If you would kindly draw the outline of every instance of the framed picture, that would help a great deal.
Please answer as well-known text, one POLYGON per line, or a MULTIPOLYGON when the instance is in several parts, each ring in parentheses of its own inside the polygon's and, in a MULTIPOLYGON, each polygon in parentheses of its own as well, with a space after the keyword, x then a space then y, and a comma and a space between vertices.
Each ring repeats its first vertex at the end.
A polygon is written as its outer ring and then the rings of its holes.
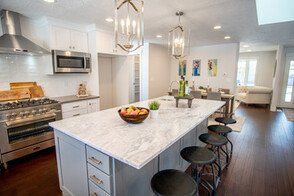
POLYGON ((201 64, 201 60, 197 59, 198 60, 193 60, 192 71, 192 76, 200 76, 201 64))
POLYGON ((218 70, 217 59, 209 59, 208 62, 208 66, 207 64, 208 68, 207 66, 208 72, 208 76, 212 77, 216 77, 217 75, 218 70))
POLYGON ((187 61, 183 59, 180 59, 179 62, 179 76, 185 76, 186 74, 187 61))

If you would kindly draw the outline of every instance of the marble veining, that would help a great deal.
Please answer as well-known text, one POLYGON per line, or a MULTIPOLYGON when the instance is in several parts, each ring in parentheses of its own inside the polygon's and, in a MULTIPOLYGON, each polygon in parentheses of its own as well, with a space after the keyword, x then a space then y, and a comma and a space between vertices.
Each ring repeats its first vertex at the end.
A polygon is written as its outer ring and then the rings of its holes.
MULTIPOLYGON (((191 108, 188 108, 186 100, 180 100, 179 104, 179 108, 175 108, 175 100, 169 96, 156 98, 161 103, 158 119, 147 118, 142 124, 129 124, 123 121, 118 114, 119 107, 97 112, 49 123, 51 127, 72 137, 110 156, 122 162, 138 169, 142 168, 146 164, 181 138, 205 119, 221 107, 226 102, 200 99, 194 99, 191 108)), ((149 100, 132 104, 136 106, 148 107, 149 100)))

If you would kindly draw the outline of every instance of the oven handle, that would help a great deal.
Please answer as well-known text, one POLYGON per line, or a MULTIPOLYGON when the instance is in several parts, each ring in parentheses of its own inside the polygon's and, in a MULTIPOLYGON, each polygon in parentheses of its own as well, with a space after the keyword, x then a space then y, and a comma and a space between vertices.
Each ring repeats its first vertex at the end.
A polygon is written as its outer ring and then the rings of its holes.
POLYGON ((19 119, 12 121, 10 121, 6 122, 7 129, 8 128, 12 128, 25 125, 30 124, 37 122, 39 122, 47 120, 55 119, 56 115, 57 114, 48 114, 44 115, 38 116, 36 118, 36 116, 32 118, 33 117, 24 119, 19 119))

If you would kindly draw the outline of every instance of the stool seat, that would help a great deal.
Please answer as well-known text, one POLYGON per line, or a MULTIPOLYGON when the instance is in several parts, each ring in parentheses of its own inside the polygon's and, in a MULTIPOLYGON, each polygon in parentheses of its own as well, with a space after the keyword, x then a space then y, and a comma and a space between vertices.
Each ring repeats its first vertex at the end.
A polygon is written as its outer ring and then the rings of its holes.
POLYGON ((216 133, 221 134, 227 134, 233 131, 232 130, 230 127, 222 125, 211 125, 207 127, 208 129, 209 130, 216 133))
POLYGON ((210 144, 214 146, 220 146, 224 145, 228 142, 227 138, 221 135, 216 134, 204 133, 199 136, 199 140, 207 144, 210 144))
POLYGON ((210 150, 209 149, 197 146, 191 146, 183 149, 182 149, 180 153, 183 159, 184 159, 188 162, 191 163, 198 165, 203 165, 213 163, 216 159, 216 155, 210 150))
POLYGON ((198 188, 196 183, 192 177, 185 173, 177 170, 171 169, 167 169, 169 170, 164 170, 157 173, 152 177, 151 181, 151 185, 153 192, 157 195, 162 196, 160 195, 169 196, 194 196, 198 192, 198 188))
POLYGON ((232 118, 224 117, 218 117, 220 118, 216 118, 215 121, 226 125, 231 124, 235 124, 236 122, 236 120, 232 118))

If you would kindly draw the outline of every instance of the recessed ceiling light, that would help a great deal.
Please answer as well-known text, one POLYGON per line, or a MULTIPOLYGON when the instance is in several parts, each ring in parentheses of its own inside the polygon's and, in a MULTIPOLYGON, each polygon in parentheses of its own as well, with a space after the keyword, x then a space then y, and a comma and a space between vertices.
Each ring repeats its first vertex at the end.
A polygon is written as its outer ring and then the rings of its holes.
POLYGON ((213 27, 215 28, 213 29, 218 30, 222 28, 220 25, 217 25, 213 27))
POLYGON ((250 46, 246 44, 247 45, 243 45, 244 48, 249 48, 250 46))
POLYGON ((162 38, 164 36, 160 35, 156 35, 157 38, 162 38))
POLYGON ((106 18, 105 21, 109 22, 113 22, 114 20, 111 18, 106 18))
POLYGON ((48 3, 55 3, 56 0, 42 0, 48 3))
POLYGON ((247 52, 251 52, 253 51, 249 49, 248 51, 247 49, 247 52))
POLYGON ((224 39, 228 40, 228 39, 232 38, 229 36, 225 36, 224 39))

